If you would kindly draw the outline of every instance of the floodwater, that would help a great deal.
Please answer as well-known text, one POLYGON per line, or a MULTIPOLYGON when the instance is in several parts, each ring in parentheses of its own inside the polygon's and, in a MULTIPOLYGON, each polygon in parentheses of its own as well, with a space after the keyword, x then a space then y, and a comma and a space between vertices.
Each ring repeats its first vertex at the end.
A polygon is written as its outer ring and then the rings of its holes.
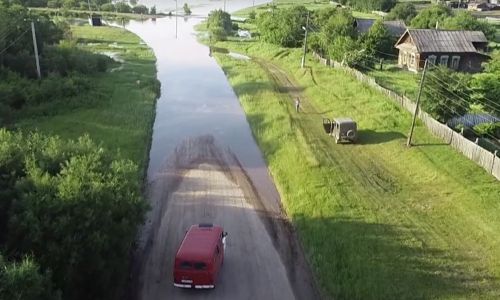
MULTIPOLYGON (((252 135, 243 110, 238 99, 227 80, 224 73, 210 54, 209 47, 198 43, 194 27, 212 10, 224 7, 222 1, 203 1, 190 2, 195 17, 189 18, 179 17, 176 23, 175 17, 158 18, 157 20, 131 21, 125 27, 141 37, 153 50, 157 59, 158 78, 161 82, 161 96, 157 103, 148 173, 148 182, 154 181, 155 175, 162 168, 177 146, 185 139, 208 135, 212 135, 219 144, 233 152, 249 176, 262 197, 279 201, 279 197, 270 177, 265 163, 252 135)), ((248 1, 227 1, 226 6, 228 11, 252 5, 252 2, 248 1)), ((156 5, 161 11, 164 6, 160 3, 156 5)), ((258 4, 267 1, 254 1, 258 4)))

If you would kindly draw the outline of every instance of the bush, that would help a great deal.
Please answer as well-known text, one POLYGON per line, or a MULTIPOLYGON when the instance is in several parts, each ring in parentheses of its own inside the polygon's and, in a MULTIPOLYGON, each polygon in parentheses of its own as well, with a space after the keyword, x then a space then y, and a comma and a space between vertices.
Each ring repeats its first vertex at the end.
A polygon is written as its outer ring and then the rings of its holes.
POLYGON ((52 269, 54 286, 61 290, 64 299, 110 299, 115 291, 109 288, 124 282, 128 267, 126 263, 131 245, 135 236, 137 226, 142 222, 146 204, 141 197, 136 165, 130 161, 118 159, 94 143, 87 136, 74 141, 66 141, 56 137, 49 137, 38 134, 24 135, 0 129, 0 182, 3 188, 11 193, 13 201, 5 214, 8 216, 8 228, 2 232, 6 238, 5 249, 15 257, 21 257, 28 254, 33 254, 43 270, 52 269))
POLYGON ((207 23, 207 28, 211 39, 218 41, 225 40, 227 36, 231 34, 232 28, 232 23, 230 14, 221 10, 216 10, 209 13, 207 23))
POLYGON ((102 5, 100 6, 102 7, 100 7, 102 11, 106 11, 110 12, 115 11, 115 5, 114 5, 111 3, 106 3, 102 5))

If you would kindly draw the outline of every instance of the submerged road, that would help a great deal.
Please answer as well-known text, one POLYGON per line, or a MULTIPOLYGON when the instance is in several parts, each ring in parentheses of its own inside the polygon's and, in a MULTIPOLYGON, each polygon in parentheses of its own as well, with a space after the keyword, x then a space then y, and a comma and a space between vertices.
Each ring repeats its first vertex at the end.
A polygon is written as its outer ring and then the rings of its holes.
MULTIPOLYGON (((126 27, 141 37, 154 51, 157 58, 158 77, 162 84, 161 97, 158 101, 148 173, 148 190, 151 209, 139 238, 134 281, 139 299, 313 299, 319 298, 310 269, 305 260, 302 249, 294 232, 281 210, 281 201, 260 151, 255 142, 239 102, 221 69, 209 54, 209 49, 197 42, 193 27, 199 22, 200 18, 186 19, 164 18, 153 21, 131 21, 126 27), (216 289, 208 291, 185 290, 172 287, 172 266, 175 253, 187 228, 196 223, 211 223, 222 225, 229 234, 225 260, 216 289)), ((204 1, 198 0, 193 13, 205 15, 211 10, 220 6, 222 2, 204 1)), ((244 7, 248 1, 230 1, 233 9, 244 7)))

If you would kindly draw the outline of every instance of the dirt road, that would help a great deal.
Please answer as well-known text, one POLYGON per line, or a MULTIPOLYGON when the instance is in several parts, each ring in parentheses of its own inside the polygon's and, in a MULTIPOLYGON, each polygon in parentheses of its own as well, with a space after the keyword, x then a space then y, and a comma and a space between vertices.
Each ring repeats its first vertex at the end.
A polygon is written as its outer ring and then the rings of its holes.
POLYGON ((221 149, 210 135, 186 141, 176 149, 175 153, 161 173, 156 177, 150 189, 150 195, 152 210, 140 244, 142 259, 139 267, 138 288, 139 298, 144 300, 159 299, 319 299, 313 282, 313 278, 295 234, 276 203, 266 203, 266 199, 261 199, 235 157, 226 149, 221 149), (188 290, 174 288, 172 284, 172 265, 174 256, 186 230, 191 224, 206 222, 222 225, 229 234, 227 244, 225 260, 219 283, 215 289, 206 291, 188 290))

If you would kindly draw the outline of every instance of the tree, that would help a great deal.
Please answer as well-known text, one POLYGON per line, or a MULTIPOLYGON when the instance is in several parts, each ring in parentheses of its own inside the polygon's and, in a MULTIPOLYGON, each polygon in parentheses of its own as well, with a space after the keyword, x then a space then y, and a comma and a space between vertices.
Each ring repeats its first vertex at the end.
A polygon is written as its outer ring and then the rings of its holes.
POLYGON ((121 2, 119 2, 115 4, 115 9, 116 7, 117 12, 124 13, 131 13, 132 11, 130 5, 126 4, 128 3, 121 2))
POLYGON ((384 25, 382 20, 377 20, 372 26, 369 30, 368 33, 361 37, 362 43, 368 54, 373 54, 379 56, 383 53, 390 54, 395 51, 393 46, 395 41, 388 30, 384 25))
POLYGON ((191 15, 191 13, 192 13, 190 8, 189 7, 187 3, 184 3, 183 8, 185 15, 191 15))
POLYGON ((466 11, 459 11, 458 13, 451 17, 445 19, 442 25, 443 29, 457 30, 461 30, 482 31, 486 35, 489 40, 493 40, 496 35, 496 29, 492 25, 473 16, 470 12, 466 11))
POLYGON ((129 4, 132 6, 136 6, 138 2, 138 0, 129 0, 129 4))
POLYGON ((47 300, 52 300, 60 299, 59 295, 53 291, 50 279, 50 273, 46 274, 41 273, 39 266, 35 263, 33 259, 29 257, 24 258, 21 262, 7 262, 0 253, 0 299, 47 300))
POLYGON ((225 40, 232 30, 232 23, 230 14, 219 9, 220 10, 215 10, 210 12, 208 16, 207 24, 207 28, 211 39, 218 41, 225 40))
POLYGON ((156 7, 154 4, 150 9, 149 14, 152 15, 156 15, 157 11, 156 13, 156 7))
POLYGON ((443 5, 434 5, 424 9, 413 18, 411 22, 411 26, 415 28, 430 29, 436 28, 436 24, 443 24, 444 20, 452 15, 451 9, 443 5))
POLYGON ((389 11, 396 4, 396 0, 346 0, 342 1, 339 2, 344 5, 348 5, 354 9, 354 10, 371 11, 375 10, 384 11, 389 11))
POLYGON ((305 27, 308 10, 303 6, 295 6, 291 8, 278 9, 260 14, 257 19, 257 27, 261 35, 262 39, 268 42, 286 47, 295 47, 300 46, 303 42, 305 33, 302 27, 305 27))
POLYGON ((102 7, 100 7, 102 11, 108 11, 110 12, 115 11, 115 5, 114 5, 111 3, 106 3, 102 5, 100 6, 102 7))
POLYGON ((133 7, 132 8, 132 12, 136 14, 148 14, 149 11, 147 7, 144 5, 143 5, 140 4, 133 7))
POLYGON ((424 87, 424 96, 422 99, 422 108, 443 123, 456 116, 460 116, 466 113, 469 109, 471 104, 474 104, 470 100, 470 91, 468 88, 470 81, 470 75, 460 73, 453 71, 448 68, 443 66, 439 66, 430 71, 426 79, 424 87))
POLYGON ((388 20, 403 20, 406 24, 410 24, 411 20, 417 15, 417 12, 415 7, 413 3, 409 2, 404 2, 402 3, 398 3, 392 8, 388 14, 385 19, 388 20))
POLYGON ((473 91, 472 97, 476 103, 482 104, 485 111, 498 114, 500 110, 500 52, 497 51, 492 54, 492 60, 487 64, 486 64, 484 72, 480 73, 474 74, 471 83, 471 87, 473 91))

